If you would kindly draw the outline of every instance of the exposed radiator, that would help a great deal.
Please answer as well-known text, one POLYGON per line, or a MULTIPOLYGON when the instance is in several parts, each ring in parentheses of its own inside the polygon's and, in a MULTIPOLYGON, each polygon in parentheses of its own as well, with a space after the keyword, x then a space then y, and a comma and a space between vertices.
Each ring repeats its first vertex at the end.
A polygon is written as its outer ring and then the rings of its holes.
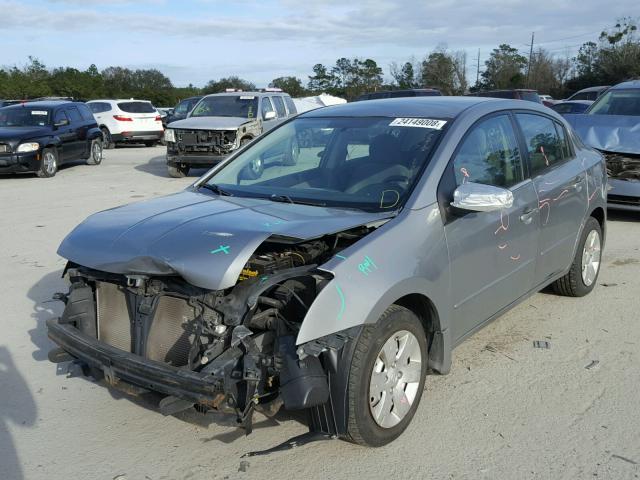
POLYGON ((152 360, 165 362, 174 366, 182 366, 187 365, 189 352, 191 343, 190 338, 189 323, 194 319, 196 314, 195 309, 182 299, 163 295, 159 300, 155 315, 148 334, 146 345, 146 357, 152 360))
POLYGON ((131 351, 132 342, 131 329, 131 323, 124 292, 116 285, 98 281, 96 290, 97 304, 97 328, 99 340, 120 349, 127 351, 131 351))

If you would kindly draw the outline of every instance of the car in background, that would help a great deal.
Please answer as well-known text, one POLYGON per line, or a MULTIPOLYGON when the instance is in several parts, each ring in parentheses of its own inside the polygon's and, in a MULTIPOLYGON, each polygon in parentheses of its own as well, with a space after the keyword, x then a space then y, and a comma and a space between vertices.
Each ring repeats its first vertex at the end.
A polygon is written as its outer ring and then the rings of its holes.
POLYGON ((201 100, 203 96, 193 96, 180 101, 174 108, 167 112, 167 117, 165 121, 165 126, 175 121, 185 119, 191 111, 196 104, 201 100))
POLYGON ((25 103, 28 101, 26 100, 0 100, 0 108, 7 106, 13 105, 21 103, 25 103))
POLYGON ((583 100, 575 100, 571 101, 560 101, 549 107, 561 115, 570 114, 577 114, 584 113, 593 103, 593 101, 583 100))
POLYGON ((577 115, 569 114, 565 116, 584 143, 598 150, 605 156, 609 178, 609 187, 607 199, 609 208, 625 210, 640 211, 640 79, 621 83, 607 89, 589 108, 585 114, 577 115))
POLYGON ((579 100, 585 100, 594 101, 607 90, 611 86, 593 86, 595 87, 590 87, 580 90, 569 97, 564 101, 579 100))
POLYGON ((503 89, 501 90, 491 90, 476 92, 465 94, 465 96, 486 97, 512 99, 525 100, 537 103, 542 103, 542 101, 536 90, 530 89, 503 89))
POLYGON ((61 164, 84 159, 91 165, 101 164, 102 158, 102 134, 91 111, 84 103, 63 101, 35 101, 6 107, 0 109, 0 173, 23 173, 34 172, 40 177, 54 177, 61 164))
POLYGON ((545 106, 550 107, 556 103, 557 103, 557 100, 553 99, 554 98, 549 95, 543 94, 543 95, 538 94, 542 102, 545 106))
MULTIPOLYGON (((453 347, 548 284, 560 295, 584 297, 597 286, 606 226, 604 157, 578 142, 561 115, 532 102, 442 96, 349 103, 308 111, 265 133, 180 193, 95 213, 80 224, 62 241, 57 253, 69 262, 64 272, 71 282, 61 317, 47 319, 48 337, 60 347, 48 353, 54 362, 77 361, 81 372, 127 392, 155 391, 164 395, 158 406, 164 415, 197 411, 251 432, 254 409, 274 416, 281 407, 305 415, 315 436, 339 438, 376 448, 397 439, 409 425, 423 396, 428 404, 423 413, 438 411, 453 418, 457 413, 430 400, 433 387, 425 390, 428 372, 449 373, 453 347), (318 132, 322 139, 297 151, 295 164, 268 166, 256 177, 255 160, 287 148, 301 136, 315 138, 318 132)), ((119 422, 111 417, 96 415, 97 429, 119 422)), ((102 408, 102 399, 83 408, 102 408)))
POLYGON ((107 99, 93 100, 86 103, 93 113, 103 134, 104 142, 104 148, 109 149, 114 148, 117 143, 142 143, 149 147, 156 145, 163 138, 164 130, 160 114, 149 101, 130 99, 111 100, 107 99))
MULTIPOLYGON (((177 178, 186 176, 192 167, 210 167, 224 160, 227 156, 278 124, 297 113, 296 107, 288 94, 270 88, 270 91, 240 92, 235 91, 208 95, 202 98, 189 113, 187 119, 175 121, 169 124, 164 137, 167 147, 167 166, 169 175, 177 178)), ((297 144, 292 144, 286 152, 275 152, 269 162, 279 158, 285 165, 294 161, 297 144)), ((256 176, 265 166, 259 162, 254 165, 256 176)))
POLYGON ((359 101, 380 99, 391 98, 412 97, 435 96, 441 96, 442 94, 437 88, 422 88, 420 89, 413 89, 393 90, 372 92, 363 94, 357 97, 354 101, 359 101))

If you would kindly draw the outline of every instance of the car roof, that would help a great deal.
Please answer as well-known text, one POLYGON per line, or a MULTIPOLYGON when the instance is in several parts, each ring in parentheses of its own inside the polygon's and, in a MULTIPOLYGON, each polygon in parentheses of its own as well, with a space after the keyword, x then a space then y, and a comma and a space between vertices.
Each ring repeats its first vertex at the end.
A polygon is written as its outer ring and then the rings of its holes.
POLYGON ((284 92, 268 92, 246 91, 236 91, 234 92, 223 92, 205 95, 204 97, 219 96, 254 96, 258 97, 263 96, 274 96, 272 95, 290 96, 284 92))
POLYGON ((476 105, 492 103, 507 108, 528 108, 530 105, 523 105, 523 100, 502 99, 490 97, 434 96, 427 97, 406 97, 371 100, 364 102, 355 102, 321 108, 302 113, 299 117, 324 117, 339 116, 343 117, 354 116, 411 117, 419 117, 452 118, 456 117, 465 110, 476 105))
POLYGON ((131 98, 126 98, 128 99, 96 99, 88 101, 87 103, 100 102, 141 102, 152 103, 148 100, 131 98))
POLYGON ((591 86, 593 87, 588 87, 580 90, 577 92, 575 93, 587 92, 598 91, 610 88, 609 86, 591 86))
POLYGON ((62 105, 69 104, 77 104, 83 102, 75 102, 64 100, 47 100, 43 101, 31 101, 10 105, 2 108, 21 108, 26 107, 51 108, 55 108, 62 105))
POLYGON ((624 82, 623 82, 611 87, 612 90, 623 89, 627 89, 631 88, 636 89, 640 89, 640 80, 632 80, 624 82))
POLYGON ((567 100, 565 101, 558 102, 553 106, 557 105, 566 104, 581 104, 590 105, 595 102, 591 100, 567 100))

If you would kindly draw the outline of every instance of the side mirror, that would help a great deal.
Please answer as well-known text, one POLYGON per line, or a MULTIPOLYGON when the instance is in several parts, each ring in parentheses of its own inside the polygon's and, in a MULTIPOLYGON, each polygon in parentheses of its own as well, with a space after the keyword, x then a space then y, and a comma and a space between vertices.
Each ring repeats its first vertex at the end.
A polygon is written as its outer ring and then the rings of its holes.
POLYGON ((264 112, 263 118, 265 121, 272 120, 276 118, 276 112, 274 111, 269 111, 265 113, 264 112))
POLYGON ((499 210, 503 208, 510 208, 513 204, 513 195, 511 191, 500 187, 469 182, 461 185, 454 190, 454 200, 450 205, 454 207, 463 210, 483 212, 499 210))
POLYGON ((57 128, 69 125, 69 120, 67 119, 63 119, 58 122, 54 123, 54 126, 57 128))

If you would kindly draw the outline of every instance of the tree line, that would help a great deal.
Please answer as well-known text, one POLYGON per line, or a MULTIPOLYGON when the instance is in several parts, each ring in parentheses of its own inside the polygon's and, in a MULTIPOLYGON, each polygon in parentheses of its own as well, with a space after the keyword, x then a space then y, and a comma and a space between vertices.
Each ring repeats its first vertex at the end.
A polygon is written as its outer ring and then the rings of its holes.
MULTIPOLYGON (((543 48, 535 48, 528 57, 509 44, 501 44, 491 52, 474 84, 469 85, 468 59, 465 51, 449 51, 445 45, 439 45, 420 60, 413 59, 390 63, 386 82, 383 68, 373 59, 339 58, 332 67, 317 63, 306 81, 294 76, 284 76, 273 79, 268 86, 281 88, 294 97, 326 93, 352 100, 362 93, 388 89, 425 88, 431 87, 440 89, 444 95, 460 95, 468 92, 488 89, 533 88, 557 98, 562 98, 579 89, 594 85, 611 85, 640 75, 640 41, 636 22, 630 18, 623 18, 611 28, 602 32, 596 40, 584 43, 575 57, 557 55, 543 48)), ((160 106, 173 106, 181 99, 196 95, 221 92, 228 88, 251 90, 257 88, 253 83, 234 75, 210 81, 201 88, 195 86, 175 87, 169 78, 157 69, 132 69, 114 66, 99 70, 94 64, 85 70, 68 67, 47 68, 38 58, 29 57, 26 65, 0 68, 0 99, 24 99, 48 96, 62 96, 85 100, 100 98, 145 98, 160 106)))

